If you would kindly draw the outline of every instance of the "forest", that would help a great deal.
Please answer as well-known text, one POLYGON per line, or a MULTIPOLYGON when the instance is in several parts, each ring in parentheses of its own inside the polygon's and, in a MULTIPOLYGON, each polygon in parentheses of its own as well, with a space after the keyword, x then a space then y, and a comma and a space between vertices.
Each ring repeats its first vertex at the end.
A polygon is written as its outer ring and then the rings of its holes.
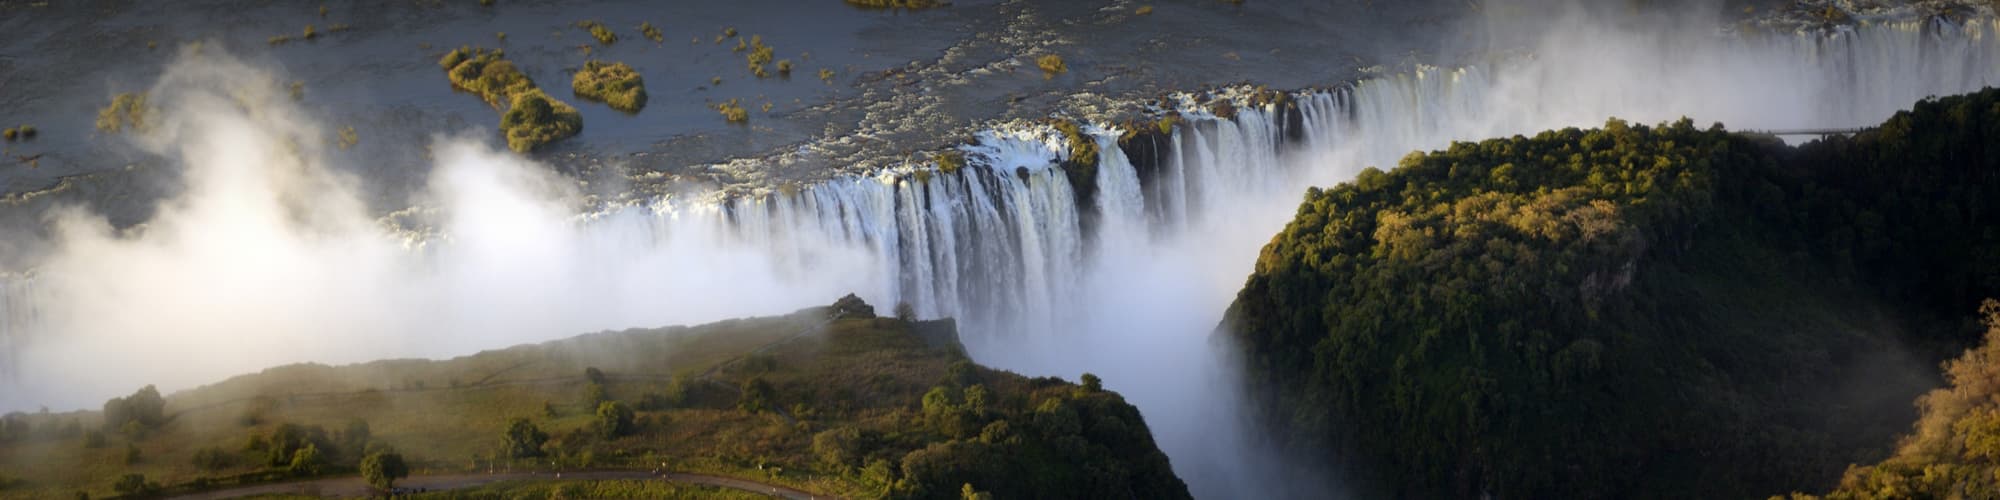
MULTIPOLYGON (((1849 465, 1881 461, 1918 416, 1912 399, 1939 383, 1936 364, 1980 340, 1975 310, 2000 287, 1999 157, 1988 152, 2000 142, 2000 90, 1926 100, 1866 132, 1789 147, 1775 139, 1680 121, 1652 127, 1611 120, 1598 130, 1567 129, 1473 143, 1408 156, 1393 171, 1366 170, 1350 183, 1310 191, 1291 222, 1266 247, 1220 328, 1238 343, 1265 418, 1293 446, 1335 463, 1365 491, 1404 498, 1622 498, 1755 497, 1832 487, 1849 465)), ((1850 473, 1850 484, 1881 473, 1850 473)))

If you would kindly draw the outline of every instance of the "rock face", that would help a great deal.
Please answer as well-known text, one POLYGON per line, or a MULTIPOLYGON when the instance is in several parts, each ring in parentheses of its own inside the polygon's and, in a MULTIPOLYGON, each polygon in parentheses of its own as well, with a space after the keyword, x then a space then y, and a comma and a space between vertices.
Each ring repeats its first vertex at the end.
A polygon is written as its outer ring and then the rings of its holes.
POLYGON ((1935 383, 1934 361, 1966 345, 1965 315, 2000 286, 2000 235, 1985 229, 2000 207, 2000 89, 1921 103, 1874 130, 1792 149, 1771 139, 1676 123, 1651 129, 1614 120, 1598 131, 1572 129, 1471 144, 1411 157, 1392 172, 1364 171, 1352 183, 1310 192, 1296 219, 1267 246, 1222 326, 1239 341, 1263 414, 1285 441, 1352 465, 1364 491, 1418 498, 1752 497, 1829 485, 1850 462, 1878 459, 1915 415, 1908 401, 1935 383))

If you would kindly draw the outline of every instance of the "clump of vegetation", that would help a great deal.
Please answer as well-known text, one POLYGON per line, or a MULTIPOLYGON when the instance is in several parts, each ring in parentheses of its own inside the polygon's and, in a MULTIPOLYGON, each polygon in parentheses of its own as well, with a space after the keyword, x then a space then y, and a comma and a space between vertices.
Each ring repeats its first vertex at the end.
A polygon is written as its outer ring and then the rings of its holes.
POLYGON ((38 130, 34 127, 30 125, 21 125, 21 126, 4 130, 0 135, 4 135, 5 140, 11 141, 16 140, 27 140, 35 138, 38 134, 38 130))
POLYGON ((340 149, 348 149, 358 144, 358 134, 353 126, 345 126, 337 131, 337 144, 340 149))
POLYGON ((503 50, 463 47, 446 54, 439 62, 455 88, 475 94, 495 107, 506 106, 500 126, 510 148, 518 152, 528 152, 545 144, 575 135, 582 129, 581 114, 570 105, 547 95, 510 61, 505 59, 503 50))
POLYGON ((642 22, 639 29, 644 37, 656 43, 664 43, 664 35, 662 31, 649 22, 642 22))
POLYGON ((616 34, 600 21, 592 20, 580 21, 576 23, 577 27, 587 30, 596 41, 601 45, 607 46, 616 42, 618 38, 616 34))
POLYGON ((829 68, 821 68, 818 72, 818 76, 822 81, 830 84, 835 76, 835 72, 829 68))
POLYGON ((572 81, 574 93, 581 98, 605 103, 615 109, 629 113, 637 113, 643 108, 648 99, 643 80, 637 71, 626 63, 609 63, 593 60, 588 62, 574 74, 572 81))
POLYGON ((748 114, 747 110, 741 106, 739 99, 732 99, 715 105, 715 109, 724 116, 729 123, 742 123, 747 122, 748 114))
POLYGON ((288 85, 289 94, 292 100, 297 101, 302 101, 304 96, 304 81, 293 81, 288 85))
POLYGON ((505 134, 509 148, 519 152, 528 152, 544 144, 575 135, 582 127, 580 114, 567 104, 547 96, 538 89, 515 97, 509 109, 502 117, 501 128, 505 134))
POLYGON ((956 173, 965 166, 965 157, 963 151, 953 150, 949 150, 936 154, 934 157, 939 170, 946 173, 956 173))
POLYGON ((1142 5, 1135 10, 1135 14, 1141 16, 1150 15, 1154 10, 1153 6, 1149 5, 1142 5))
POLYGON ((896 8, 916 10, 943 6, 946 3, 938 0, 845 0, 850 5, 869 8, 896 8))
POLYGON ((1056 75, 1067 71, 1066 65, 1062 57, 1057 54, 1048 54, 1036 58, 1036 64, 1044 73, 1045 79, 1053 78, 1056 75))
POLYGON ((309 24, 304 27, 301 38, 307 40, 311 40, 316 39, 319 35, 314 25, 309 24))
POLYGON ((764 65, 772 62, 774 55, 774 49, 764 44, 760 35, 752 35, 749 45, 750 50, 746 57, 750 71, 759 78, 769 77, 764 65))
POLYGON ((776 61, 776 67, 780 76, 789 77, 793 68, 792 62, 788 59, 776 61))
POLYGON ((408 476, 410 471, 401 454, 393 452, 378 452, 367 455, 360 463, 358 468, 362 476, 370 485, 379 490, 392 490, 395 480, 408 476))

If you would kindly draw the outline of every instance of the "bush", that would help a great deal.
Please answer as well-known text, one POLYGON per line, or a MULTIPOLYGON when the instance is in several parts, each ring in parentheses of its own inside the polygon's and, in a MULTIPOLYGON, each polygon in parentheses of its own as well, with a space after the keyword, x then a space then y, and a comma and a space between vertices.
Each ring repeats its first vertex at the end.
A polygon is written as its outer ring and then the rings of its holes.
POLYGON ((515 418, 510 421, 508 429, 503 437, 508 456, 514 458, 522 458, 537 457, 543 455, 542 446, 548 439, 548 435, 526 418, 515 418))
POLYGON ((95 124, 98 130, 110 133, 117 133, 127 129, 143 131, 153 109, 147 105, 147 95, 143 93, 120 93, 115 96, 109 105, 99 110, 95 124))
POLYGON ((1066 65, 1062 57, 1056 54, 1047 54, 1036 59, 1036 64, 1044 73, 1045 79, 1053 78, 1056 75, 1067 71, 1066 65))
POLYGON ((359 464, 359 472, 369 484, 379 490, 388 490, 393 488, 394 480, 409 476, 409 469, 403 458, 399 453, 391 452, 380 452, 368 455, 359 464))
POLYGON ((910 303, 906 302, 900 302, 896 305, 894 313, 897 319, 907 322, 912 322, 916 321, 917 317, 916 311, 910 303))
POLYGON ((510 148, 518 152, 528 152, 545 144, 573 136, 582 130, 581 116, 572 106, 548 96, 523 73, 504 57, 504 51, 462 47, 444 55, 439 62, 455 88, 476 94, 493 106, 507 105, 507 110, 502 117, 501 130, 510 148))
POLYGON ((746 109, 741 106, 739 99, 732 99, 716 105, 717 111, 724 116, 729 123, 742 123, 747 122, 748 113, 746 109))
POLYGON ((581 114, 568 104, 551 98, 537 89, 515 98, 508 112, 503 114, 501 128, 511 149, 517 152, 529 152, 545 144, 575 135, 582 129, 581 114))
POLYGON ((663 43, 664 37, 663 32, 649 22, 642 22, 639 28, 644 37, 656 43, 663 43))
POLYGON ((607 401, 599 405, 596 412, 596 420, 594 424, 599 436, 605 439, 613 439, 632 433, 635 429, 634 417, 635 413, 629 406, 620 401, 607 401))
POLYGON ((588 62, 572 76, 573 91, 580 98, 605 103, 615 109, 629 113, 637 113, 643 108, 648 99, 643 80, 638 72, 626 63, 607 63, 593 60, 588 62))
POLYGON ((578 27, 586 29, 599 44, 607 46, 616 42, 618 38, 615 33, 602 23, 594 20, 588 21, 581 21, 577 23, 578 27))
POLYGON ((294 452, 287 466, 287 470, 295 475, 306 476, 317 475, 325 464, 326 460, 317 445, 309 443, 294 452))

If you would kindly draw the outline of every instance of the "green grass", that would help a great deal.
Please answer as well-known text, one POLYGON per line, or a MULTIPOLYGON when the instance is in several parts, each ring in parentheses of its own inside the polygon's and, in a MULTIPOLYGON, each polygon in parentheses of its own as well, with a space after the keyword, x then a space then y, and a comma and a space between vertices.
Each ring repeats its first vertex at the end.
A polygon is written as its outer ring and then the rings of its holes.
POLYGON ((574 74, 572 81, 574 93, 581 98, 605 103, 615 109, 629 113, 637 113, 644 107, 648 98, 642 77, 630 65, 623 63, 608 63, 594 60, 588 62, 574 74))
POLYGON ((505 106, 500 128, 511 150, 519 152, 529 152, 545 144, 573 136, 582 130, 581 114, 570 105, 547 95, 525 74, 504 58, 504 51, 462 47, 446 54, 439 60, 454 88, 475 94, 494 107, 505 106))

